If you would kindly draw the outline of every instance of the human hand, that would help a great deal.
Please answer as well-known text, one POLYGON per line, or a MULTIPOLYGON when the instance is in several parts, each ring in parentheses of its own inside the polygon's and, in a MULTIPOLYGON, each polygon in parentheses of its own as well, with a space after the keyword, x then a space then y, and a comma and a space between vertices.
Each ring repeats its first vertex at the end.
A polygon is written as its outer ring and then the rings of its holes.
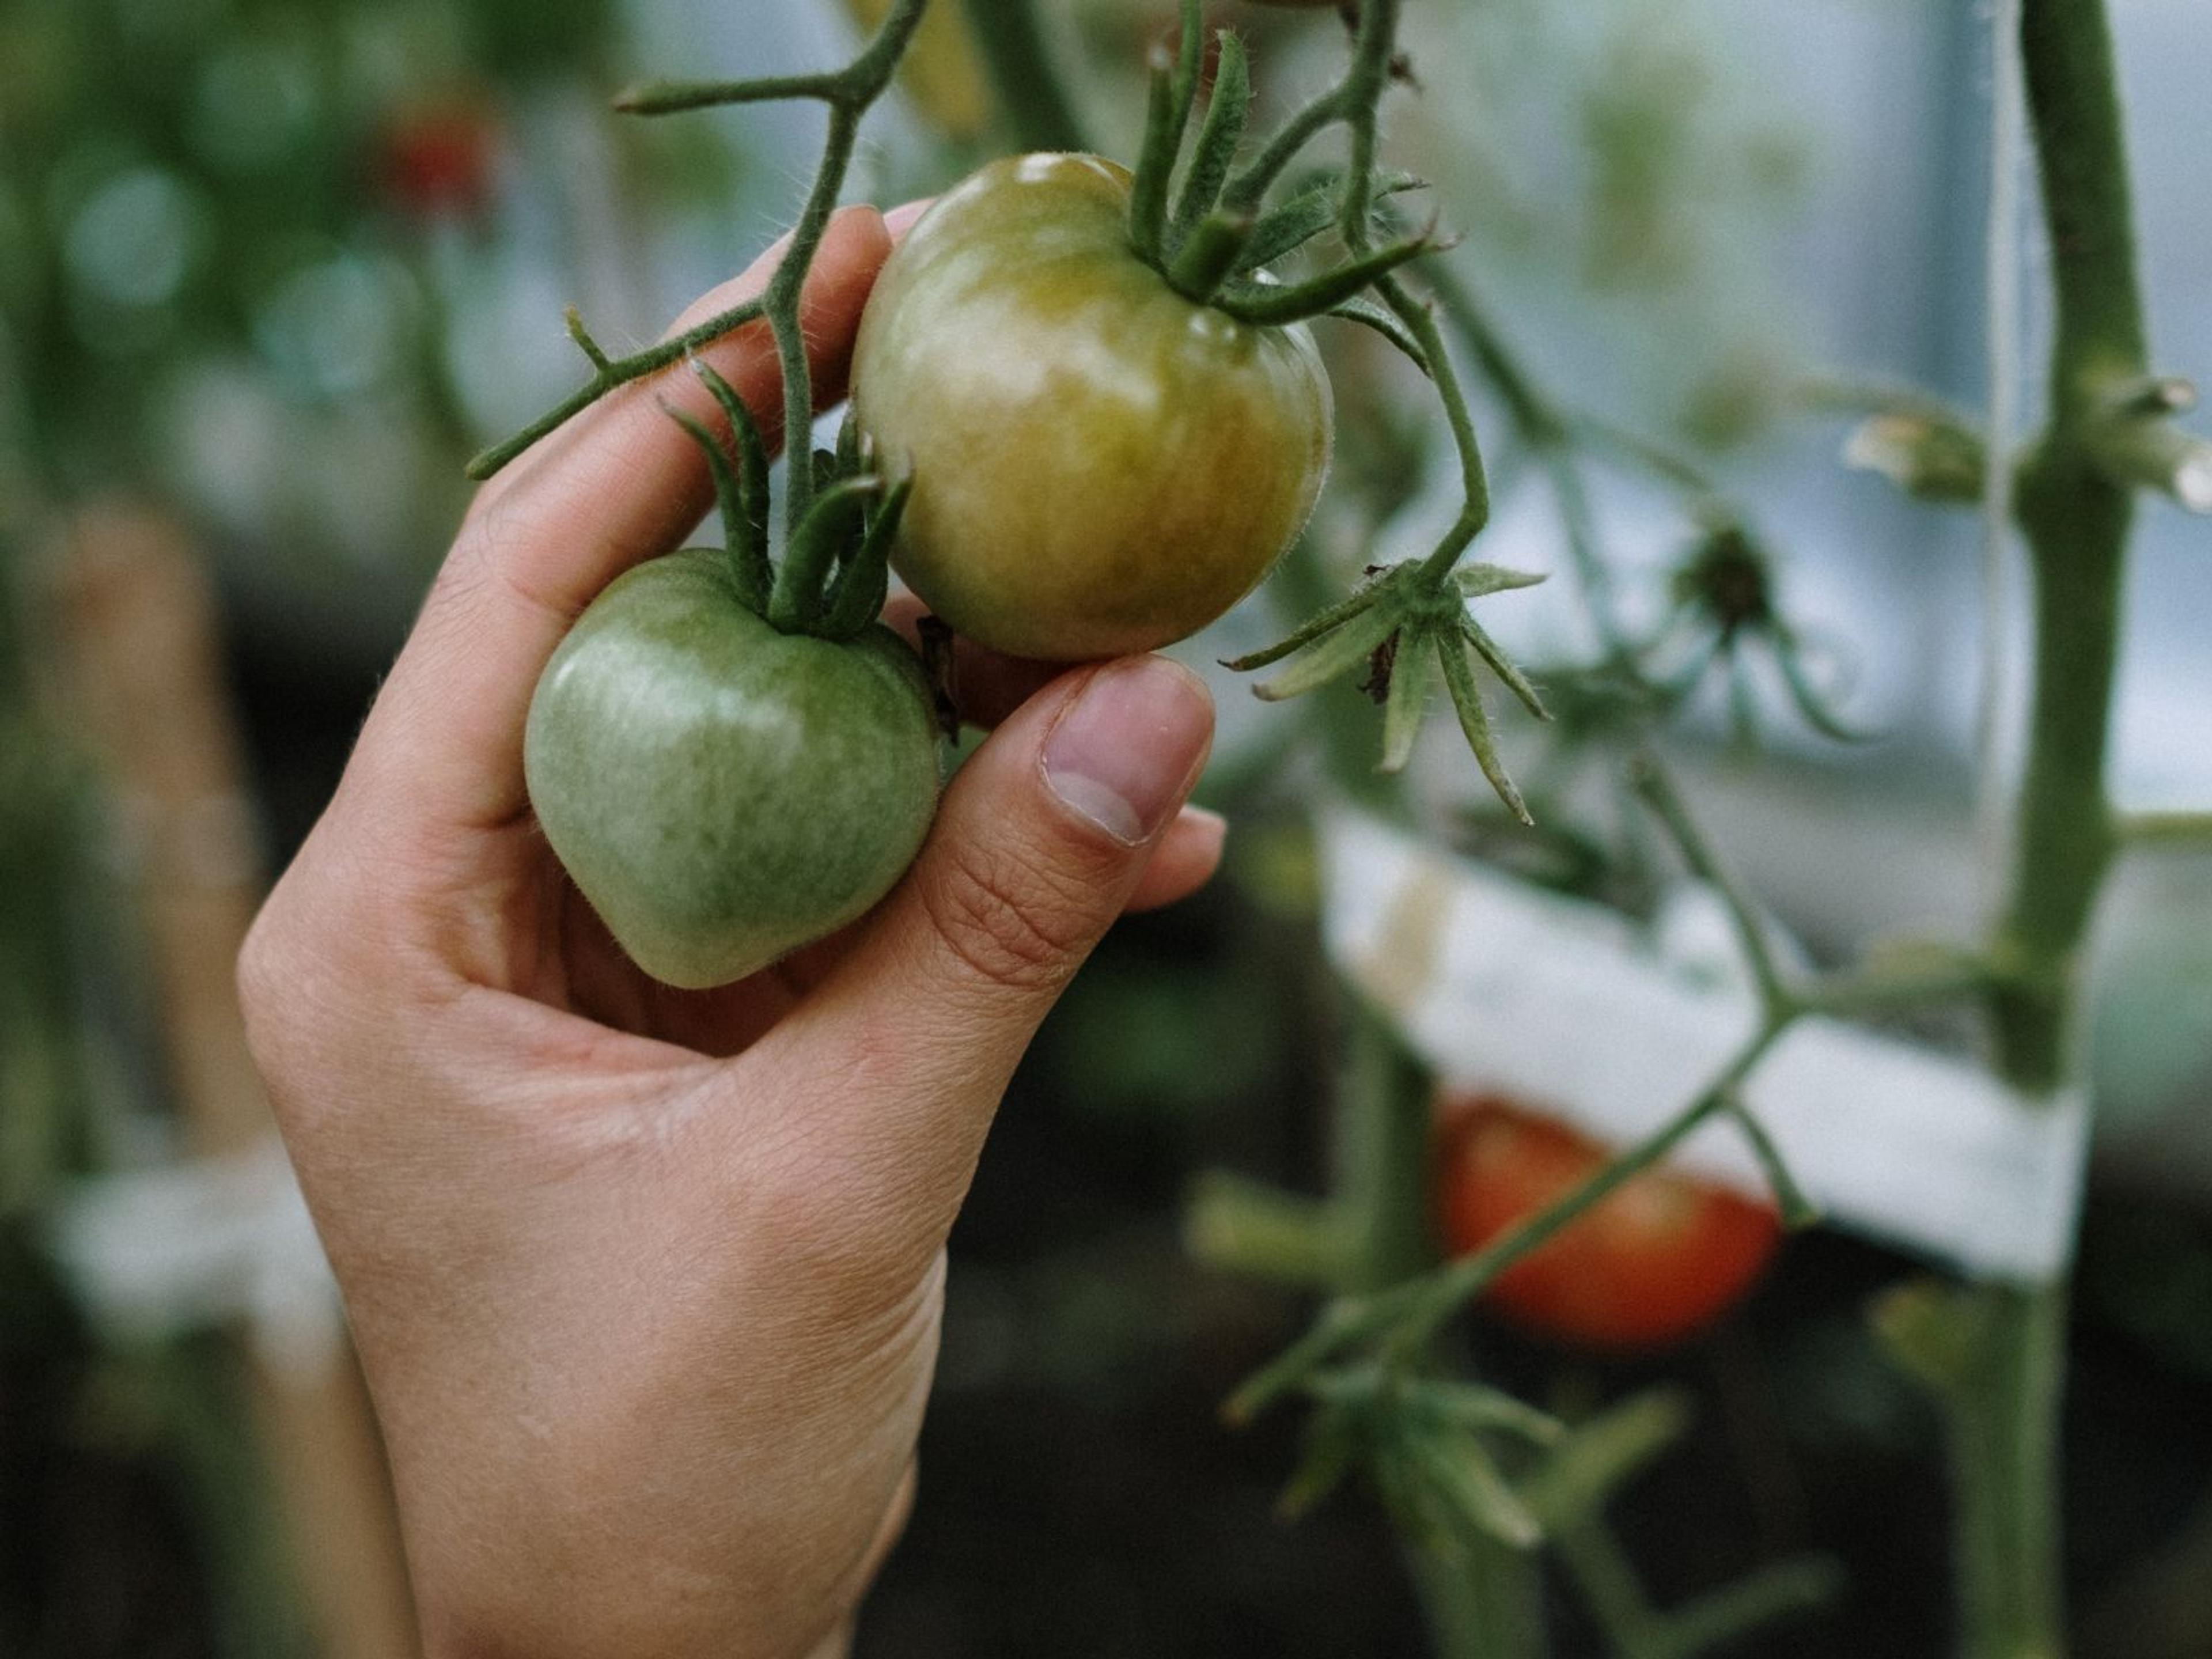
MULTIPOLYGON (((338 1280, 387 1443, 424 1634, 434 1659, 746 1659, 840 1653, 858 1600, 902 1521, 940 1323, 945 1242, 1000 1094, 1041 1018, 1116 915, 1192 891, 1218 860, 1220 821, 1181 806, 1210 744, 1212 706, 1195 678, 1157 659, 1069 671, 969 656, 958 667, 969 712, 1003 722, 955 778, 916 866, 870 918, 745 982, 703 994, 672 991, 633 968, 568 882, 536 828, 523 785, 523 724, 538 675, 576 613, 623 568, 672 547, 704 514, 711 488, 702 457, 655 397, 715 419, 705 390, 680 371, 621 389, 541 444, 482 491, 370 715, 335 799, 265 907, 240 961, 241 993, 257 1055, 338 1280)), ((861 307, 892 235, 872 209, 835 219, 809 279, 804 315, 822 400, 836 396, 861 307)), ((765 327, 749 328, 703 352, 775 432, 780 387, 765 327)), ((707 316, 764 287, 774 254, 678 322, 707 316)))

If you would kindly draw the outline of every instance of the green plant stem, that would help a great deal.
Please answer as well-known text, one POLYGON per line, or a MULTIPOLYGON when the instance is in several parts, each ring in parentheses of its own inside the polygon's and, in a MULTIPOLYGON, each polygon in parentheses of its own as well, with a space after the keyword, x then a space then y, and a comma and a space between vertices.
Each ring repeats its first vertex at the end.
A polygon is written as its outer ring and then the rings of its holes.
POLYGON ((2057 1483, 2057 1427, 2066 1323, 2066 1297, 2062 1285, 2024 1286, 1982 1285, 1966 1291, 1975 1328, 1976 1362, 1969 1378, 1940 1395, 1946 1407, 1954 1493, 1953 1569, 1960 1600, 1962 1653, 1969 1659, 2058 1659, 2064 1650, 2057 1483))
POLYGON ((1787 1018, 1766 1023, 1747 1040, 1697 1097, 1649 1137, 1626 1151, 1551 1205, 1477 1251, 1378 1291, 1338 1297, 1325 1305, 1311 1328, 1242 1384, 1223 1408, 1231 1423, 1246 1422, 1276 1400, 1304 1385, 1322 1365, 1357 1342, 1375 1342, 1401 1363, 1422 1353, 1443 1322, 1490 1285, 1500 1273, 1548 1241, 1634 1176, 1660 1162, 1705 1122, 1729 1111, 1732 1099, 1792 1021, 1787 1018))
POLYGON ((975 40, 1011 137, 1018 147, 1028 151, 1082 152, 1091 149, 1041 32, 1033 0, 964 0, 975 40))
POLYGON ((1747 892, 1725 867, 1683 801, 1668 773, 1656 756, 1646 752, 1635 761, 1632 773, 1638 793, 1669 834, 1692 873, 1721 896, 1769 1020, 1793 1012, 1797 1004, 1783 980, 1758 908, 1747 892))
POLYGON ((2212 848, 2212 812, 2157 811, 2129 815, 2115 826, 2119 839, 2130 847, 2212 848))
MULTIPOLYGON (((747 82, 664 83, 627 93, 617 106, 630 113, 649 116, 723 105, 793 99, 823 102, 830 112, 823 156, 785 254, 760 299, 742 303, 667 341, 623 359, 609 359, 572 313, 568 329, 595 370, 586 385, 509 439, 481 453, 465 469, 471 480, 487 479, 536 442, 612 390, 674 364, 748 322, 766 315, 777 348, 783 386, 786 449, 799 462, 810 453, 813 407, 811 378, 799 316, 805 281, 844 185, 860 119, 884 92, 922 16, 927 0, 898 0, 860 53, 839 71, 747 82)), ((795 530, 813 497, 812 468, 801 463, 789 468, 787 498, 787 523, 795 530)))
POLYGON ((785 506, 787 539, 795 535, 815 497, 811 439, 815 410, 810 365, 800 313, 803 286, 829 220, 834 211, 853 153, 865 102, 839 102, 830 105, 822 160, 787 253, 770 280, 764 300, 779 357, 784 418, 784 451, 793 463, 787 468, 785 506))
POLYGON ((757 299, 744 301, 662 343, 624 357, 605 362, 586 385, 505 441, 483 450, 470 461, 465 471, 469 478, 480 483, 495 474, 527 449, 617 386, 679 362, 700 349, 763 315, 763 301, 757 299))
POLYGON ((1436 1255, 1428 1222, 1427 1191, 1432 1081, 1427 1068, 1412 1054, 1384 1017, 1354 994, 1351 1001, 1347 1077, 1342 1091, 1337 1138, 1340 1171, 1336 1192, 1345 1216, 1342 1288, 1355 1293, 1377 1291, 1414 1277, 1433 1265, 1436 1255))
POLYGON ((1541 1581, 1527 1553, 1487 1537, 1469 1537, 1426 1546, 1409 1544, 1413 1573, 1435 1643, 1436 1659, 1535 1659, 1545 1651, 1541 1581))
POLYGON ((1362 0, 1352 62, 1342 87, 1351 143, 1339 224, 1340 235, 1355 254, 1371 246, 1371 206, 1378 139, 1380 103, 1389 86, 1395 52, 1400 0, 1362 0))
POLYGON ((1486 471, 1466 393, 1443 343, 1433 307, 1414 298, 1395 276, 1384 276, 1376 283, 1376 292, 1419 343, 1429 364, 1432 382, 1443 408, 1462 473, 1465 501, 1458 520, 1423 562, 1425 574, 1441 580, 1489 520, 1490 500, 1486 471))
MULTIPOLYGON (((2036 639, 2027 766, 2017 805, 2012 885, 1990 957, 2017 969, 1991 998, 1996 1070, 2029 1097, 2052 1096, 2075 1073, 2076 978, 2083 939, 2116 844, 2105 778, 2131 493, 2104 471, 2094 452, 2099 412, 2114 386, 2147 374, 2146 335, 2136 278, 2119 94, 2103 0, 2023 0, 2020 39, 2051 255, 2056 321, 2050 367, 2050 423, 2020 472, 2014 504, 2033 573, 2036 639)), ((1984 1286, 1972 1292, 1996 1344, 1995 1359, 1952 1398, 1957 1546, 1965 1651, 1971 1659, 2050 1659, 2063 1651, 2057 1451, 2067 1304, 2063 1283, 1984 1286)))

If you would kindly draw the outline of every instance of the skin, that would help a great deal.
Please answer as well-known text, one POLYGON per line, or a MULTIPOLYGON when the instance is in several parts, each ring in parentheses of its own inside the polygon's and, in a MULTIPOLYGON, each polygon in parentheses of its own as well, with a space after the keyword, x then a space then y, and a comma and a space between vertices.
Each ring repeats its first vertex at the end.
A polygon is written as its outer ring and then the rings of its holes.
POLYGON ((696 990, 741 979, 859 918, 882 897, 913 860, 936 806, 940 769, 935 713, 913 651, 880 626, 845 642, 779 633, 741 603, 720 550, 686 550, 627 571, 591 605, 556 651, 533 696, 526 732, 525 773, 541 827, 572 878, 633 961, 665 983, 696 990))
MULTIPOLYGON (((678 544, 711 501, 703 460, 654 399, 714 418, 704 389, 681 370, 614 393, 482 491, 369 716, 337 794, 258 918, 240 964, 241 999, 258 1061, 339 1285, 386 1440, 428 1659, 823 1659, 843 1651, 858 1601, 904 1518, 941 1316, 945 1243, 1000 1096, 1037 1024, 1107 926, 1125 908, 1171 901, 1204 882, 1219 857, 1220 820, 1177 808, 1206 757, 1212 718, 1202 687, 1175 665, 1144 659, 1060 674, 969 651, 956 665, 968 711, 1000 725, 954 779, 915 865, 866 921, 757 975, 708 993, 673 991, 636 969, 564 878, 530 811, 522 757, 532 690, 577 616, 621 572, 678 544)), ((823 243, 803 309, 822 398, 836 397, 863 300, 891 244, 884 219, 865 208, 840 215, 823 243)), ((775 431, 778 380, 766 331, 748 328, 705 353, 775 431)), ((774 257, 696 307, 686 322, 760 291, 774 257)))
MULTIPOLYGON (((1486 1300, 1526 1328, 1578 1345, 1621 1352, 1662 1347, 1697 1334, 1740 1300, 1778 1247, 1782 1227, 1773 1206, 1660 1168, 1638 1175, 1495 1281, 1486 1300)), ((1607 1150, 1558 1122, 1497 1101, 1482 1100, 1450 1108, 1439 1163, 1439 1228, 1454 1254, 1473 1252, 1560 1197, 1606 1164, 1607 1150)))
POLYGON ((1254 588, 1304 526, 1326 476, 1333 433, 1327 376, 1305 329, 1255 329, 1181 296, 1127 248, 1128 173, 1094 156, 1031 155, 988 164, 936 204, 888 264, 865 317, 854 359, 855 412, 888 466, 910 471, 915 484, 892 562, 902 577, 957 632, 994 650, 1067 662, 1148 650, 1194 633, 1254 588))

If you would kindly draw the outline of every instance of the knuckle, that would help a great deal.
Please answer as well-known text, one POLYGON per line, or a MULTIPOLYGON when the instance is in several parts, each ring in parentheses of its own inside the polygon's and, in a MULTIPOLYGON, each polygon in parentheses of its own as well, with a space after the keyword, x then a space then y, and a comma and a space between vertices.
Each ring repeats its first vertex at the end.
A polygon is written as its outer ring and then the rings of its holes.
POLYGON ((1082 893, 1072 890, 1033 861, 1013 853, 969 846, 953 850, 921 891, 930 920, 945 948, 965 969, 988 985, 1017 991, 1053 988, 1064 982, 1095 938, 1096 927, 1082 893))

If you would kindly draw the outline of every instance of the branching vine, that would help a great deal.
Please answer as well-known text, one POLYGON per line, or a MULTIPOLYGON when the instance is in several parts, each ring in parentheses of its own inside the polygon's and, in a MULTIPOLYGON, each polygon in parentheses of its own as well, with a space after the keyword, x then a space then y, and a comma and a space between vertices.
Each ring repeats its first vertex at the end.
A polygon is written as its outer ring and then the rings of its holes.
MULTIPOLYGON (((2015 811, 2013 899, 1981 948, 1936 947, 1808 981, 1784 969, 1755 900, 1733 878, 1656 756, 1656 741, 1719 670, 1740 731, 1755 724, 1747 656, 1758 653, 1803 722, 1832 739, 1856 738, 1811 670, 1804 632, 1782 608, 1772 560, 1746 515, 1695 460, 1555 401, 1521 362, 1464 276, 1443 262, 1436 226, 1413 228, 1396 201, 1419 182, 1380 167, 1380 111, 1401 75, 1398 0, 1347 4, 1351 50, 1341 77, 1248 147, 1253 90, 1242 42, 1226 33, 1196 128, 1205 42, 1200 0, 1182 0, 1176 37, 1154 52, 1129 216, 1130 247, 1182 295, 1257 326, 1334 316, 1382 333, 1426 376, 1451 436, 1462 499, 1449 526, 1419 556, 1370 567, 1363 583, 1233 669, 1281 668, 1255 690, 1277 701, 1360 673, 1382 704, 1382 771, 1403 769, 1438 684, 1497 796, 1524 823, 1530 807, 1501 761, 1477 669, 1545 720, 1548 702, 1472 613, 1476 603, 1541 579, 1466 557, 1491 517, 1490 486, 1462 359, 1489 388, 1550 486, 1596 659, 1541 677, 1602 712, 1571 733, 1603 732, 1628 759, 1627 784, 1686 869, 1721 896, 1756 990, 1757 1014, 1739 1048, 1659 1129, 1479 1252, 1437 1264, 1425 1244, 1426 1079, 1364 1010, 1354 1019, 1364 1062, 1344 1123, 1358 1153, 1344 1193, 1320 1203, 1217 1178, 1195 1207, 1193 1235, 1209 1256, 1330 1289, 1310 1328, 1232 1394, 1224 1412, 1239 1423, 1293 1395, 1312 1405, 1308 1453, 1285 1502, 1297 1509, 1361 1468, 1416 1539, 1445 1539, 1465 1570, 1548 1533, 1627 1659, 1686 1656, 1826 1593, 1831 1571, 1793 1563, 1664 1617, 1651 1610, 1595 1515, 1596 1499, 1664 1436, 1558 1422, 1481 1386, 1437 1376, 1436 1335, 1500 1275, 1715 1120, 1743 1133, 1791 1225, 1813 1210, 1745 1097, 1762 1063, 1799 1020, 1963 1001, 1985 1013, 2002 1075, 2028 1096, 2053 1094, 2068 1079, 2080 942, 2109 861, 2119 843, 2212 841, 2212 817, 2180 813, 2117 818, 2103 785, 2121 570, 2134 494, 2147 488, 2212 512, 2212 447, 2172 424, 2194 392, 2148 370, 2103 0, 2021 0, 2027 110, 2039 147, 2057 300, 2049 428, 2008 469, 2036 578, 2038 649, 2027 772, 2015 811), (1680 495, 1694 532, 1654 634, 1629 628, 1600 538, 1585 467, 1599 455, 1648 474, 1680 495), (1332 231, 1342 258, 1294 283, 1270 269, 1332 231), (1310 143, 1341 126, 1346 163, 1291 182, 1310 143)), ((641 116, 794 99, 825 106, 823 153, 784 257, 763 294, 641 352, 611 358, 570 314, 591 376, 573 395, 470 465, 483 479, 612 389, 678 366, 714 340, 765 319, 783 375, 787 553, 767 560, 766 444, 721 386, 735 455, 690 421, 713 462, 738 577, 768 609, 811 603, 845 621, 872 608, 896 504, 848 445, 806 465, 815 413, 799 323, 799 295, 846 179, 861 119, 887 88, 928 0, 896 0, 877 33, 842 70, 746 81, 656 82, 618 104, 641 116)), ((2063 1292, 2038 1285, 1954 1291, 1979 1345, 1968 1363, 1923 1342, 1917 1369, 1938 1381, 1957 1424, 1968 1647, 1978 1659, 2058 1653, 2052 1459, 2063 1292)), ((1808 389, 1816 406, 1863 415, 1844 455, 1933 503, 1976 504, 1994 490, 1988 438, 1966 415, 1912 390, 1833 385, 1808 389)), ((1003 21, 1000 73, 1040 78, 1035 20, 1018 0, 970 0, 1003 21)), ((1024 101, 1029 131, 1073 131, 1066 100, 1047 83, 1024 101)), ((1943 1323, 1900 1303, 1887 1324, 1901 1352, 1943 1323)), ((1522 1650, 1501 1636, 1471 1644, 1484 1655, 1522 1650)))

